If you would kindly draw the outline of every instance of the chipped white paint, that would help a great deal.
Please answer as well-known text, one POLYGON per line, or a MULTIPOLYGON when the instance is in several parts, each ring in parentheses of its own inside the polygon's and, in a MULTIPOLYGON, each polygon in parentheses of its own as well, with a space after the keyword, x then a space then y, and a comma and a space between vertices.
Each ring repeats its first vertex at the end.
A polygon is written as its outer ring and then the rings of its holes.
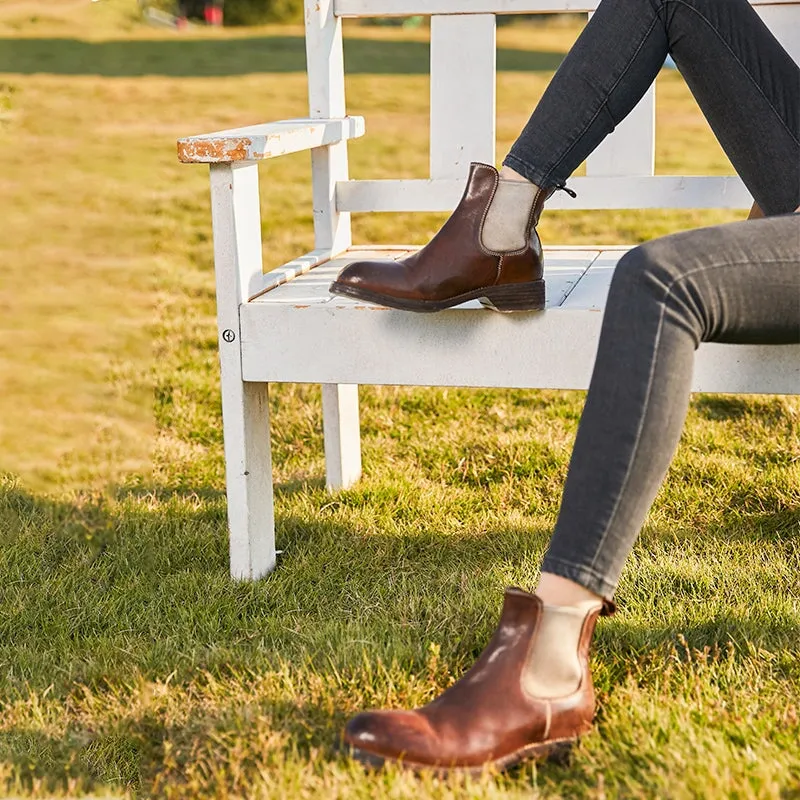
POLYGON ((338 119, 304 119, 288 120, 221 131, 213 133, 183 138, 178 141, 178 159, 185 163, 224 163, 238 161, 258 161, 313 148, 318 148, 361 136, 365 133, 364 118, 355 116, 338 119))

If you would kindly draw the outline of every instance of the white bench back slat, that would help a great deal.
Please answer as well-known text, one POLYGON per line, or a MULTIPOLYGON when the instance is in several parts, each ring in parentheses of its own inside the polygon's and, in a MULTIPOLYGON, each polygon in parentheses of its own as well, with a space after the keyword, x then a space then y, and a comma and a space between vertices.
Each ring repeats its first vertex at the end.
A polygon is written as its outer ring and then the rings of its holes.
POLYGON ((494 164, 495 158, 496 17, 490 14, 454 16, 433 16, 431 20, 430 90, 430 176, 435 179, 464 178, 467 174, 471 160, 494 164))
MULTIPOLYGON (((463 189, 463 180, 471 161, 495 163, 496 117, 496 14, 594 10, 600 0, 306 0, 306 24, 311 118, 345 117, 341 17, 431 15, 430 156, 430 180, 349 181, 346 143, 312 150, 316 247, 339 252, 351 244, 349 212, 382 211, 449 211, 457 204, 463 189)), ((587 178, 572 179, 570 185, 580 194, 576 201, 557 195, 549 202, 549 208, 590 209, 619 208, 747 208, 753 200, 738 178, 654 176, 655 138, 655 89, 651 89, 633 111, 587 160, 587 178)), ((788 51, 800 64, 800 15, 797 0, 750 0, 788 51)))
MULTIPOLYGON (((365 17, 392 17, 436 15, 443 14, 522 14, 554 12, 583 12, 595 10, 601 0, 458 0, 454 2, 450 0, 335 0, 335 12, 337 16, 354 18, 365 17)), ((791 5, 797 0, 750 0, 752 5, 791 5)))
POLYGON ((651 87, 633 110, 595 150, 588 158, 586 164, 586 175, 591 176, 650 176, 654 175, 655 159, 655 120, 656 100, 655 87, 651 87))
POLYGON ((588 176, 650 176, 654 175, 655 159, 655 116, 656 100, 655 87, 651 86, 645 95, 628 116, 595 150, 587 159, 586 172, 588 176))
POLYGON ((601 0, 460 0, 456 3, 445 0, 335 0, 336 16, 356 18, 361 17, 389 16, 488 14, 519 14, 565 12, 583 12, 595 10, 601 0))
POLYGON ((787 51, 794 61, 800 64, 800 10, 797 4, 797 0, 780 0, 773 4, 756 4, 756 9, 773 34, 787 51))
MULTIPOLYGON (((670 176, 640 177, 610 176, 606 177, 580 177, 571 179, 569 184, 579 194, 577 199, 568 198, 564 193, 556 193, 548 202, 548 208, 552 210, 647 208, 746 208, 753 200, 738 177, 670 176)), ((338 209, 356 212, 377 211, 451 211, 458 202, 464 189, 464 179, 444 180, 405 180, 351 181, 339 183, 337 187, 338 209)))

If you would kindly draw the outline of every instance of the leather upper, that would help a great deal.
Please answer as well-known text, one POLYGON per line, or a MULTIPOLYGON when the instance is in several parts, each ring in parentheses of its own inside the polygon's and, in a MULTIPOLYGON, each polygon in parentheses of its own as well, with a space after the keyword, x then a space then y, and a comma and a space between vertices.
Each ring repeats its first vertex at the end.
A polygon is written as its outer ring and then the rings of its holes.
POLYGON ((535 226, 548 193, 540 190, 532 206, 525 237, 527 244, 523 250, 505 253, 487 251, 481 244, 481 233, 485 217, 499 182, 498 170, 489 165, 472 163, 464 194, 457 208, 434 238, 424 247, 410 256, 396 261, 361 261, 348 264, 336 279, 338 284, 412 300, 438 301, 461 295, 468 292, 501 284, 526 283, 541 280, 543 272, 542 248, 535 226))
MULTIPOLYGON (((501 619, 492 639, 472 668, 456 683, 431 703, 416 711, 373 711, 360 714, 349 722, 344 739, 351 746, 383 757, 396 758, 424 766, 478 766, 518 752, 532 744, 574 738, 590 729, 594 713, 595 701, 588 661, 589 644, 600 609, 588 614, 581 633, 579 655, 583 674, 578 691, 565 697, 550 700, 528 696, 522 687, 522 673, 541 618, 542 607, 540 598, 519 589, 511 588, 506 591, 501 619)), ((611 607, 606 606, 603 613, 610 613, 611 607)))

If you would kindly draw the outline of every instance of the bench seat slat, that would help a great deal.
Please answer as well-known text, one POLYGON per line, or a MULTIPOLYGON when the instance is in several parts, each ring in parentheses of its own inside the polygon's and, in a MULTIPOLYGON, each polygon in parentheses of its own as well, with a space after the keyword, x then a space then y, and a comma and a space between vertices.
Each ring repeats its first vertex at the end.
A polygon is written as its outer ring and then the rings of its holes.
MULTIPOLYGON (((436 315, 416 315, 374 307, 328 303, 320 306, 290 303, 265 305, 249 303, 242 307, 240 321, 243 377, 246 381, 351 384, 586 389, 590 378, 602 319, 599 311, 558 309, 537 314, 503 315, 484 310, 456 309, 436 315), (404 351, 402 360, 393 355, 400 340, 404 351)), ((740 393, 796 394, 800 385, 800 345, 771 346, 702 344, 696 362, 693 391, 740 393)))
MULTIPOLYGON (((262 305, 281 304, 319 305, 329 303, 339 307, 363 306, 360 301, 332 295, 328 291, 329 285, 346 265, 354 261, 374 258, 396 260, 415 251, 417 247, 407 246, 379 247, 354 247, 335 258, 326 258, 324 251, 314 251, 264 275, 262 288, 249 299, 262 305)), ((566 247, 562 249, 548 249, 546 256, 548 279, 548 307, 558 307, 564 302, 596 259, 602 255, 598 248, 566 247)), ((462 309, 484 309, 477 300, 461 305, 462 309)), ((604 254, 615 262, 624 250, 604 254)))
MULTIPOLYGON (((328 286, 345 264, 357 258, 400 258, 408 249, 358 249, 345 253, 241 306, 242 369, 246 381, 268 381, 531 388, 587 388, 591 375, 605 300, 614 267, 627 248, 563 248, 547 248, 545 257, 549 309, 543 313, 505 315, 486 310, 476 301, 433 315, 410 314, 328 294, 328 286), (403 348, 403 359, 391 355, 400 342, 403 348)), ((800 387, 800 346, 707 345, 701 346, 697 360, 693 390, 698 391, 795 394, 800 387)))
POLYGON ((605 251, 599 255, 574 289, 564 301, 562 308, 572 310, 602 311, 604 308, 611 280, 616 265, 623 253, 619 251, 605 251))

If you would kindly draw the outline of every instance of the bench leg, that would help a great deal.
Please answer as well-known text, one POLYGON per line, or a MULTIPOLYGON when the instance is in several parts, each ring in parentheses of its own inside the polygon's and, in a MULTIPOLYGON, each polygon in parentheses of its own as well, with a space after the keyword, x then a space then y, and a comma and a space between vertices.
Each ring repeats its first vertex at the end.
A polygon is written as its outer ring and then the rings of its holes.
POLYGON ((230 569, 232 577, 239 579, 256 579, 270 571, 276 564, 269 416, 268 387, 266 383, 244 382, 243 377, 239 309, 262 276, 262 247, 257 163, 212 164, 210 172, 221 377, 223 424, 230 544, 230 569))
POLYGON ((258 579, 274 568, 276 562, 274 524, 273 490, 270 439, 268 389, 268 384, 233 381, 227 386, 223 376, 223 418, 229 529, 230 535, 230 569, 232 577, 238 579, 258 579))
POLYGON ((358 397, 358 386, 349 384, 322 384, 324 438, 326 465, 326 483, 329 490, 347 488, 356 482, 361 474, 361 454, 358 397))

